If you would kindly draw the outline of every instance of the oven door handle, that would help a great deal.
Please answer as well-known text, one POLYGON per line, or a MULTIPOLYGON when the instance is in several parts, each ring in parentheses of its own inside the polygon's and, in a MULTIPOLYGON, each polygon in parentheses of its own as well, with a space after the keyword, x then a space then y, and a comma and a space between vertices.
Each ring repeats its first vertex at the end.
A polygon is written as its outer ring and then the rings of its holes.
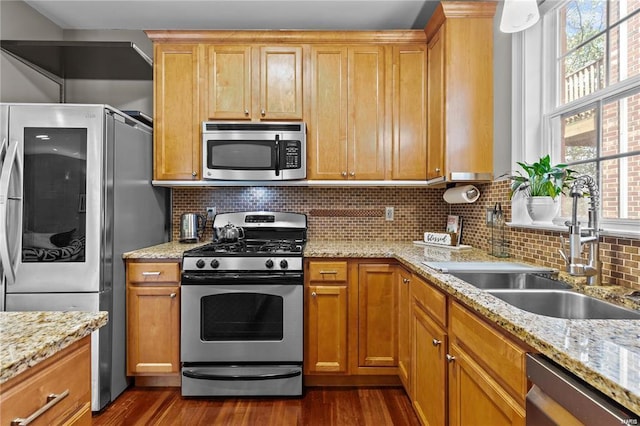
POLYGON ((195 379, 225 381, 252 381, 269 380, 284 379, 299 376, 303 373, 298 368, 297 370, 293 370, 283 373, 271 373, 255 375, 237 375, 233 374, 229 375, 209 374, 204 373, 193 370, 184 370, 182 374, 186 377, 195 379))
POLYGON ((231 273, 231 274, 222 273, 216 274, 183 273, 181 279, 181 284, 197 284, 195 285, 209 284, 213 285, 220 284, 229 284, 230 282, 236 285, 247 284, 288 284, 297 283, 302 284, 303 273, 287 273, 287 275, 273 274, 254 274, 248 275, 231 273))

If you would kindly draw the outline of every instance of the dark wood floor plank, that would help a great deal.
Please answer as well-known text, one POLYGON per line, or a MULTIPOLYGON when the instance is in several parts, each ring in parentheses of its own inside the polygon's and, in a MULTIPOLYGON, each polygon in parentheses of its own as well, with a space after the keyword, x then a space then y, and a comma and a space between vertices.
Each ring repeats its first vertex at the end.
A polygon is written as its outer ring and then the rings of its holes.
POLYGON ((211 425, 238 426, 420 426, 407 396, 401 388, 333 388, 327 387, 307 388, 302 398, 182 398, 179 388, 148 388, 134 387, 127 390, 115 401, 102 412, 93 416, 93 425, 98 426, 147 425, 178 426, 211 425))

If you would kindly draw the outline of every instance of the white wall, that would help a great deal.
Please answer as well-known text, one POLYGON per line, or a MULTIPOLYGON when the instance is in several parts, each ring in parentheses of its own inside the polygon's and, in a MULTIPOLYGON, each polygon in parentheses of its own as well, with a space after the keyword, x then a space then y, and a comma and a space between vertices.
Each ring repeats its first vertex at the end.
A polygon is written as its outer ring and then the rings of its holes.
MULTIPOLYGON (((59 86, 50 80, 3 52, 0 55, 0 102, 57 102, 59 98, 59 86)), ((63 30, 22 1, 1 1, 0 3, 0 40, 31 40, 63 40, 63 30)))
POLYGON ((511 51, 512 41, 512 35, 501 32, 499 28, 504 2, 499 0, 494 22, 494 144, 494 180, 505 174, 510 174, 511 166, 511 115, 512 89, 511 85, 512 73, 511 51))
MULTIPOLYGON (((113 30, 63 30, 21 0, 11 1, 1 0, 0 5, 0 38, 4 40, 30 40, 117 41, 132 41, 151 58, 153 53, 153 45, 143 31, 113 30)), ((124 110, 139 110, 153 116, 153 81, 105 80, 66 80, 66 103, 105 103, 124 110)), ((4 52, 0 56, 0 102, 59 102, 60 96, 58 85, 4 52)))

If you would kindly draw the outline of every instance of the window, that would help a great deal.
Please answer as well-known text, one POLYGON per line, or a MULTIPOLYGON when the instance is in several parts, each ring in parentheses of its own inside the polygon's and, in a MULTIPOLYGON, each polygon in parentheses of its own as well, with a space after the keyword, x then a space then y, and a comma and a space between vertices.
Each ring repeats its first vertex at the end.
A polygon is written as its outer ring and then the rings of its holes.
MULTIPOLYGON (((548 137, 547 146, 555 160, 569 164, 572 169, 596 178, 600 192, 601 226, 606 230, 637 230, 640 223, 640 0, 573 0, 562 2, 553 2, 543 19, 540 39, 545 48, 541 49, 543 68, 550 75, 539 80, 546 102, 542 102, 544 136, 548 137)), ((572 199, 564 196, 561 217, 570 216, 572 199)), ((587 203, 581 203, 581 216, 586 215, 587 203)))

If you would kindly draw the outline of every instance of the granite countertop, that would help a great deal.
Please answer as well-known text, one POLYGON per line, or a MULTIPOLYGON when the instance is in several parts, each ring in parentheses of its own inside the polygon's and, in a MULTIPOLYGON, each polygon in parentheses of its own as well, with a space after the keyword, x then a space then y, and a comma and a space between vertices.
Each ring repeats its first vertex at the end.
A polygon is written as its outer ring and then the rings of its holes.
POLYGON ((108 318, 108 312, 0 312, 0 385, 22 372, 44 360, 103 326, 107 324, 108 318))
POLYGON ((181 243, 176 241, 169 242, 149 247, 124 253, 122 257, 125 259, 144 259, 151 260, 155 259, 174 260, 182 260, 183 252, 209 243, 209 241, 194 243, 181 243))
MULTIPOLYGON (((480 262, 510 261, 507 259, 499 259, 477 249, 461 250, 427 246, 419 246, 410 242, 362 241, 307 241, 304 252, 304 257, 379 258, 393 258, 447 293, 479 313, 489 321, 505 330, 567 369, 608 396, 636 413, 640 413, 640 320, 570 320, 538 315, 521 310, 451 275, 439 272, 424 265, 422 261, 441 262, 447 261, 480 262)), ((168 243, 127 253, 124 257, 130 259, 180 259, 182 251, 197 246, 192 244, 168 243)), ((575 290, 639 309, 639 304, 623 297, 630 289, 615 287, 583 287, 562 272, 559 277, 573 284, 575 290)))

